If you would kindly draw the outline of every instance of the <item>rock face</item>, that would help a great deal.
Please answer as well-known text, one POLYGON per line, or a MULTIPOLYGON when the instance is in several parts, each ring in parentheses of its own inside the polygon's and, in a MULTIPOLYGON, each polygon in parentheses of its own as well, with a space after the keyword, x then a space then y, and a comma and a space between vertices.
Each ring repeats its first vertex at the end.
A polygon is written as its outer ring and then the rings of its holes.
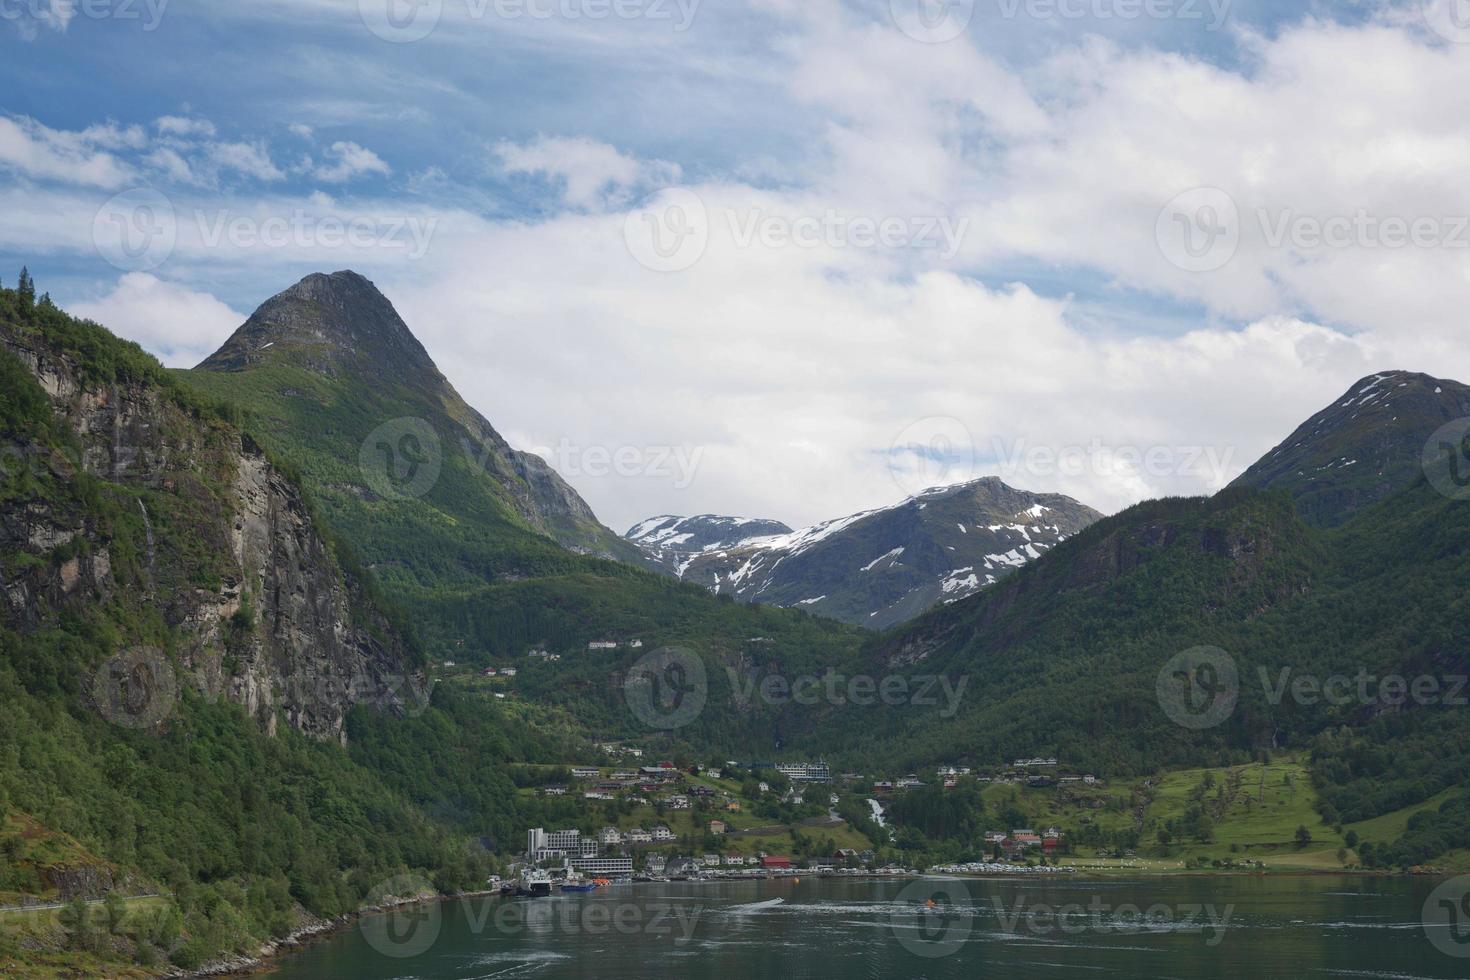
POLYGON ((1389 371, 1362 379, 1338 400, 1303 423, 1286 440, 1243 473, 1232 485, 1285 489, 1293 495, 1304 520, 1326 527, 1341 525, 1363 509, 1411 485, 1424 475, 1423 456, 1428 439, 1446 423, 1470 416, 1470 388, 1458 382, 1402 371, 1389 371))
POLYGON ((187 407, 174 393, 146 380, 97 382, 79 361, 35 334, 21 334, 0 324, 0 356, 15 356, 51 398, 51 439, 6 439, 7 461, 32 471, 28 492, 0 500, 0 552, 8 557, 0 573, 0 622, 23 633, 49 628, 67 614, 81 615, 109 601, 129 606, 132 618, 145 622, 155 613, 175 641, 178 683, 244 705, 271 732, 280 721, 314 736, 343 740, 345 713, 363 700, 396 711, 412 706, 423 685, 400 639, 338 564, 296 487, 234 428, 187 407))
POLYGON ((1018 491, 993 477, 958 485, 933 489, 892 506, 855 514, 792 532, 779 522, 705 515, 695 518, 654 517, 631 528, 627 536, 649 552, 659 566, 682 578, 745 601, 797 607, 869 628, 885 628, 914 617, 935 606, 960 600, 994 583, 1102 517, 1098 512, 1066 496, 1018 491))

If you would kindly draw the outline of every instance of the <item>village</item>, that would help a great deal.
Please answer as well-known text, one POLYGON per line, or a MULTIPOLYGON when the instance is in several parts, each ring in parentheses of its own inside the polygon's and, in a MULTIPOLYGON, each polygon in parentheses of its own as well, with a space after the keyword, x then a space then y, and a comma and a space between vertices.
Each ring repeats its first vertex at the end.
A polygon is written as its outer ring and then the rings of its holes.
MULTIPOLYGON (((727 761, 721 765, 693 764, 681 767, 668 760, 627 766, 587 765, 568 768, 569 782, 548 783, 533 790, 544 799, 579 799, 590 805, 582 813, 616 814, 615 821, 560 829, 528 828, 522 860, 511 869, 540 869, 556 880, 588 877, 637 881, 830 875, 915 875, 921 873, 857 832, 838 812, 841 803, 858 803, 883 834, 893 835, 883 818, 886 801, 929 786, 951 791, 967 781, 1041 789, 1073 785, 1095 787, 1104 782, 1093 775, 1066 773, 1055 758, 1023 758, 980 774, 967 767, 940 766, 929 781, 914 774, 873 779, 854 773, 833 774, 826 761, 727 761), (799 818, 792 822, 772 823, 777 815, 799 818)), ((931 872, 963 874, 1071 872, 1060 861, 1070 850, 1064 830, 1054 826, 1039 830, 1024 826, 987 831, 975 845, 985 859, 933 867, 931 872)), ((606 755, 642 761, 643 749, 609 741, 598 746, 606 755)))

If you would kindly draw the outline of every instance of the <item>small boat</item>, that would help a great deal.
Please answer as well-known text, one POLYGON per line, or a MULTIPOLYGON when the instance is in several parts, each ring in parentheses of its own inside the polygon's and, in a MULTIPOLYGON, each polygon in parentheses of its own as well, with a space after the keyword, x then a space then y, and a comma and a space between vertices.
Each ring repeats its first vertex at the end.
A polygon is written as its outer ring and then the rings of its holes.
POLYGON ((598 886, 597 880, 590 880, 579 874, 571 873, 564 878, 560 885, 560 891, 564 893, 582 893, 594 891, 598 886))

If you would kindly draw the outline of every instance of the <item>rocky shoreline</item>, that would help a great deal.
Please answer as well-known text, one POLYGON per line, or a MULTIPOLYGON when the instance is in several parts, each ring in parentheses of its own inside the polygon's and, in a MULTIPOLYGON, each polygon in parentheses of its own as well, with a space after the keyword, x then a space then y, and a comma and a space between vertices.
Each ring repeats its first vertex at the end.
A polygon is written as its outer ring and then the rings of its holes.
POLYGON ((398 898, 368 906, 330 919, 312 918, 309 923, 280 939, 263 944, 254 956, 238 956, 212 962, 194 970, 174 970, 161 975, 174 980, 193 980, 197 978, 239 976, 258 974, 270 966, 271 961, 298 951, 315 942, 338 932, 365 917, 408 905, 495 896, 498 891, 484 890, 449 895, 427 894, 398 898))

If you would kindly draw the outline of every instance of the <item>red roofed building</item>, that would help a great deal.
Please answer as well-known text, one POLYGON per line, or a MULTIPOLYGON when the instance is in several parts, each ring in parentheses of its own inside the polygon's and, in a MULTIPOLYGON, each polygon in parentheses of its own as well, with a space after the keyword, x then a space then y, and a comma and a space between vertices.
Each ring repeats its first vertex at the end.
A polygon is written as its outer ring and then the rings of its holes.
POLYGON ((791 861, 789 857, 772 855, 768 855, 761 858, 762 867, 770 869, 791 869, 791 861))

